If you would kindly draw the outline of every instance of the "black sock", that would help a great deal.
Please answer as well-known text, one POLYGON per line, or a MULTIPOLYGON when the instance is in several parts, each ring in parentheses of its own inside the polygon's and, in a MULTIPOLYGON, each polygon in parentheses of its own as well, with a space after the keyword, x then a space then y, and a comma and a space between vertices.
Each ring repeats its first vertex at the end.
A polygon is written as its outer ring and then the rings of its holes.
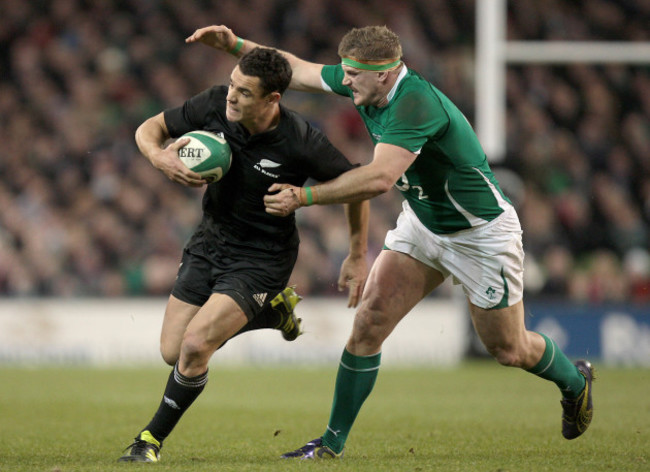
POLYGON ((187 377, 181 374, 178 370, 178 364, 176 364, 169 377, 162 400, 158 409, 153 418, 144 430, 148 430, 160 443, 169 435, 184 413, 203 390, 208 379, 208 372, 195 377, 187 377))
POLYGON ((234 337, 245 332, 260 329, 268 329, 266 328, 274 329, 278 327, 282 320, 282 314, 269 304, 266 308, 251 320, 234 335, 231 337, 234 337))

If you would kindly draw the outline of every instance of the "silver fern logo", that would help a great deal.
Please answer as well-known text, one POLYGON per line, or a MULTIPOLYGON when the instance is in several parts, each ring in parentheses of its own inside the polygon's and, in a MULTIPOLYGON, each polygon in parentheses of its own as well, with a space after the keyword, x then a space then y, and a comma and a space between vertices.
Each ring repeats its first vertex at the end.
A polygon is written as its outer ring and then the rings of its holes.
POLYGON ((276 168, 280 166, 282 164, 274 162, 268 159, 261 159, 259 163, 259 166, 263 168, 276 168))
POLYGON ((281 164, 268 159, 261 159, 258 163, 253 166, 256 170, 269 177, 276 179, 279 177, 279 174, 272 173, 267 169, 272 169, 277 168, 281 166, 281 164))
POLYGON ((166 396, 163 397, 165 403, 169 406, 174 409, 179 410, 181 409, 175 401, 166 396))

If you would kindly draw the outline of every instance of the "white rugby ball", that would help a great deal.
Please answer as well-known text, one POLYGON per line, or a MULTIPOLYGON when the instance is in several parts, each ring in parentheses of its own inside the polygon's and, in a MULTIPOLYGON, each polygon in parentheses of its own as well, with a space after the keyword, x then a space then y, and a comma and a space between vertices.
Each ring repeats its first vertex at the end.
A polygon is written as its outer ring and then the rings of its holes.
POLYGON ((178 150, 178 157, 189 169, 197 173, 210 183, 219 181, 227 173, 230 168, 232 158, 232 154, 230 146, 221 133, 218 134, 206 131, 191 131, 181 136, 179 139, 189 138, 190 142, 178 150))

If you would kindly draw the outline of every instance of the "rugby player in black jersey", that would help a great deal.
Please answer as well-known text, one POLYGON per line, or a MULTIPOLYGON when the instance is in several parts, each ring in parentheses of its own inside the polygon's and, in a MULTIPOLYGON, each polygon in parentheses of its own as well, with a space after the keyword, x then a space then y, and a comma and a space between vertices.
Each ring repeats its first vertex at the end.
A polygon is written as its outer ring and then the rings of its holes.
MULTIPOLYGON (((231 75, 229 86, 214 86, 189 99, 181 107, 169 109, 145 121, 136 131, 136 141, 142 154, 171 180, 187 186, 201 186, 207 183, 198 175, 186 168, 177 157, 177 151, 190 140, 181 139, 165 147, 166 141, 193 130, 203 130, 223 134, 233 152, 231 169, 219 182, 208 184, 204 195, 202 221, 184 249, 180 269, 166 308, 161 335, 161 352, 165 361, 174 367, 169 376, 158 410, 119 460, 130 462, 158 462, 162 444, 185 412, 202 391, 208 379, 208 363, 211 357, 228 339, 246 330, 267 327, 282 329, 285 322, 293 325, 282 330, 286 337, 296 335, 297 321, 293 315, 293 309, 299 298, 291 288, 285 289, 298 255, 299 238, 294 214, 284 217, 271 215, 265 211, 263 198, 272 183, 288 183, 301 187, 309 177, 318 181, 330 180, 355 167, 329 141, 326 137, 297 114, 281 105, 280 101, 291 80, 292 71, 286 59, 274 49, 257 48, 242 56, 231 75)), ((346 205, 350 236, 350 253, 342 264, 338 285, 349 289, 348 305, 356 307, 367 275, 366 268, 368 201, 346 205)))

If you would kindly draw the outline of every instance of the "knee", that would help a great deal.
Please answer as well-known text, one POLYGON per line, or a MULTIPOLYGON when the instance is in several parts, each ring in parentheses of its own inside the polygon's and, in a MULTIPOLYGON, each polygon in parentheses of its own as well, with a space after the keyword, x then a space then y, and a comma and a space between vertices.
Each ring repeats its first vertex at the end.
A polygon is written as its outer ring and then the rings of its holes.
POLYGON ((163 345, 161 343, 160 349, 161 357, 163 358, 164 362, 173 367, 177 362, 179 360, 180 354, 178 349, 172 350, 168 349, 163 345))
POLYGON ((180 343, 177 339, 175 343, 173 339, 167 336, 162 336, 160 344, 160 352, 161 356, 166 363, 171 366, 175 365, 179 359, 180 355, 180 343))
POLYGON ((386 322, 386 317, 378 307, 364 307, 362 306, 355 317, 353 328, 350 341, 354 344, 358 346, 362 345, 370 347, 373 351, 380 348, 387 335, 386 322))
POLYGON ((211 352, 208 353, 209 349, 209 344, 204 337, 198 334, 190 333, 185 333, 182 343, 180 347, 179 357, 182 356, 187 361, 192 361, 203 358, 207 355, 211 355, 211 352))

